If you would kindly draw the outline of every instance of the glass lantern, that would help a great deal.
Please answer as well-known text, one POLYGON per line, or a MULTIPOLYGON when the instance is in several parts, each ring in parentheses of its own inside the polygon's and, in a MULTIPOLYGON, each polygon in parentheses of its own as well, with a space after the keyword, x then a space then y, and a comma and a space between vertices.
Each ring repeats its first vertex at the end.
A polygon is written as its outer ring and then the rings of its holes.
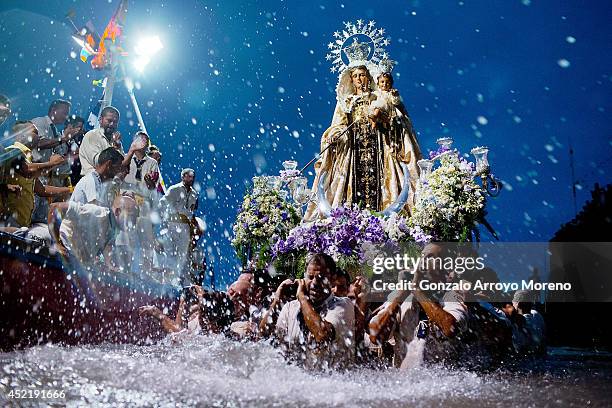
POLYGON ((291 160, 287 160, 282 163, 285 171, 296 170, 297 168, 297 161, 291 160))
POLYGON ((488 152, 488 148, 483 146, 484 147, 476 147, 471 150, 471 154, 474 155, 476 162, 476 172, 479 173, 488 171, 490 166, 487 157, 488 152))
POLYGON ((266 177, 267 187, 270 189, 275 190, 279 190, 282 184, 282 180, 280 176, 268 176, 266 177))
POLYGON ((254 176, 253 178, 252 176, 253 190, 253 194, 256 195, 263 193, 263 190, 265 190, 265 188, 261 188, 266 185, 267 182, 263 176, 254 176))
POLYGON ((450 150, 453 143, 453 139, 450 137, 440 137, 442 138, 438 138, 437 141, 436 141, 439 146, 450 150))
POLYGON ((299 205, 303 205, 307 202, 309 198, 310 192, 307 188, 307 178, 302 176, 296 178, 291 182, 292 192, 292 197, 295 202, 299 205))
POLYGON ((416 162, 419 168, 420 172, 420 180, 422 183, 427 181, 428 178, 431 173, 433 165, 433 161, 428 159, 422 159, 416 162))

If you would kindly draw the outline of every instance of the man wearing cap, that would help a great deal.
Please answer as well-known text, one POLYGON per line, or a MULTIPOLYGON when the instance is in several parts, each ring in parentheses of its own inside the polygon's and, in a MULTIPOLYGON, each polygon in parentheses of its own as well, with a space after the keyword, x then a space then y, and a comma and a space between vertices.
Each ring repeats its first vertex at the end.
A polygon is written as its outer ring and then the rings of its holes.
POLYGON ((51 197, 69 194, 70 190, 66 187, 43 186, 38 178, 42 173, 63 164, 66 160, 61 156, 53 153, 45 163, 32 163, 32 151, 37 148, 39 141, 38 128, 30 121, 17 121, 12 128, 13 144, 5 148, 1 170, 1 183, 4 187, 0 193, 0 223, 5 227, 16 228, 30 226, 32 214, 35 205, 34 194, 44 197, 51 197))
POLYGON ((171 257, 175 259, 174 265, 178 265, 178 275, 180 280, 186 280, 188 275, 184 269, 189 263, 188 261, 190 252, 193 247, 193 240, 198 231, 195 213, 198 207, 198 200, 199 194, 193 187, 195 176, 195 171, 190 168, 186 168, 181 171, 181 182, 169 187, 165 195, 160 201, 161 208, 165 210, 165 218, 167 223, 168 237, 171 247, 169 248, 171 257))

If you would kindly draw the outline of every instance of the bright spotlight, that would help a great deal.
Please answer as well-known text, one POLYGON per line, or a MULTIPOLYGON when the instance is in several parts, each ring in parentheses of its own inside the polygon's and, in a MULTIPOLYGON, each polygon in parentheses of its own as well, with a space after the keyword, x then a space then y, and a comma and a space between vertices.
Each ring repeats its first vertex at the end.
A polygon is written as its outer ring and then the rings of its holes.
POLYGON ((147 65, 149 64, 150 60, 151 59, 147 56, 139 56, 135 58, 133 62, 133 66, 138 72, 142 73, 147 65))
POLYGON ((147 56, 151 57, 161 50, 163 46, 158 36, 153 36, 151 37, 145 37, 140 39, 135 47, 135 53, 140 56, 147 56))
POLYGON ((161 41, 158 36, 153 36, 149 37, 144 37, 139 40, 136 45, 134 49, 136 57, 133 61, 133 65, 136 70, 140 72, 143 72, 145 68, 150 62, 152 57, 160 51, 163 47, 161 41))

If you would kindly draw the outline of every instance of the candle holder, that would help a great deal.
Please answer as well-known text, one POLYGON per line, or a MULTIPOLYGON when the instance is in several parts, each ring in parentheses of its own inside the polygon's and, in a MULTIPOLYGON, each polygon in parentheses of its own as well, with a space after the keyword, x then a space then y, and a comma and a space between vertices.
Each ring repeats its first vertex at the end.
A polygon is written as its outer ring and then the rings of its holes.
POLYGON ((481 146, 483 147, 476 147, 471 150, 471 154, 475 157, 476 163, 476 174, 487 172, 490 170, 490 167, 487 156, 489 151, 487 147, 481 146))
POLYGON ((441 147, 450 150, 454 140, 450 137, 440 137, 442 138, 438 138, 436 142, 441 147))
POLYGON ((425 183, 431 173, 431 171, 433 167, 433 161, 428 159, 422 159, 416 162, 419 168, 420 172, 420 177, 419 179, 421 183, 425 183))
POLYGON ((306 204, 303 197, 305 194, 308 198, 307 187, 307 178, 302 176, 296 178, 291 182, 290 187, 293 199, 297 203, 301 205, 306 204))
POLYGON ((266 176, 266 180, 268 188, 274 190, 279 190, 282 184, 282 180, 280 176, 266 176))
POLYGON ((292 170, 296 170, 297 166, 297 161, 291 160, 287 160, 282 163, 284 170, 288 171, 292 170))
POLYGON ((502 182, 493 175, 490 170, 490 165, 487 157, 489 149, 486 147, 482 146, 480 147, 476 147, 471 150, 472 155, 474 155, 476 162, 476 167, 474 177, 479 176, 481 179, 482 185, 485 190, 490 196, 495 197, 500 193, 503 186, 502 182))

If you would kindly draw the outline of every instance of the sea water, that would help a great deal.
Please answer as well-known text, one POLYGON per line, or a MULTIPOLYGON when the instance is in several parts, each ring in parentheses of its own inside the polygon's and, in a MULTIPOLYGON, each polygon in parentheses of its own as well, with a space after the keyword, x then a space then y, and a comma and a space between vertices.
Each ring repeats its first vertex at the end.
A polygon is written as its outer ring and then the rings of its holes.
POLYGON ((486 374, 435 367, 419 367, 408 370, 389 369, 385 370, 360 369, 339 373, 314 373, 286 363, 278 351, 265 343, 243 343, 213 336, 200 336, 175 341, 165 340, 149 346, 119 345, 73 346, 45 345, 14 352, 0 354, 0 405, 35 406, 45 405, 68 406, 227 406, 234 407, 253 406, 264 407, 297 406, 311 407, 334 406, 344 407, 407 406, 483 407, 492 406, 608 406, 612 393, 612 358, 606 354, 554 348, 544 362, 531 364, 527 368, 501 369, 486 374), (64 399, 8 398, 10 390, 64 390, 64 399))

